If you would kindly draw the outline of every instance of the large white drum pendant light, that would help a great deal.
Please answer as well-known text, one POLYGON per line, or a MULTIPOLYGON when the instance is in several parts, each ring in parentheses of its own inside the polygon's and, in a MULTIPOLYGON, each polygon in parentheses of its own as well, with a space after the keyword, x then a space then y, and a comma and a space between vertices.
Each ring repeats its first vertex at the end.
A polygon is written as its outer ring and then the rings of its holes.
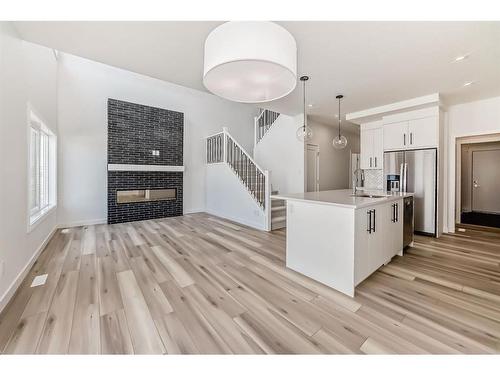
POLYGON ((212 31, 208 36, 205 43, 204 68, 203 83, 207 89, 217 95, 229 100, 246 103, 257 103, 271 101, 285 96, 291 92, 296 86, 297 49, 294 37, 285 29, 279 25, 272 22, 262 21, 235 21, 222 24, 212 31))

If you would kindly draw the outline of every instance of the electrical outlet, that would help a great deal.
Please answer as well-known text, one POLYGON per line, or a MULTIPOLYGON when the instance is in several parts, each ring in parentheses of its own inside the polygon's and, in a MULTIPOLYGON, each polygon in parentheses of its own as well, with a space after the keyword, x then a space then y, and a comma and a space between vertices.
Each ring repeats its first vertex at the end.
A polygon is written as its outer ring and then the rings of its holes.
POLYGON ((160 154, 159 150, 152 150, 151 153, 152 151, 152 156, 159 156, 160 154))

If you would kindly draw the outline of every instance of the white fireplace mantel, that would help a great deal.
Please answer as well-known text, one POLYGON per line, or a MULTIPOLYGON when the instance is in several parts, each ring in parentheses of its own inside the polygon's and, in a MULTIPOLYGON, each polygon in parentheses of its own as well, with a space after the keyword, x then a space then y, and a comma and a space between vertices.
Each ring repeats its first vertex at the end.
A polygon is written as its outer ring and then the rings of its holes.
POLYGON ((185 168, 184 166, 157 165, 148 165, 126 164, 108 164, 108 171, 147 171, 170 172, 184 172, 185 168))

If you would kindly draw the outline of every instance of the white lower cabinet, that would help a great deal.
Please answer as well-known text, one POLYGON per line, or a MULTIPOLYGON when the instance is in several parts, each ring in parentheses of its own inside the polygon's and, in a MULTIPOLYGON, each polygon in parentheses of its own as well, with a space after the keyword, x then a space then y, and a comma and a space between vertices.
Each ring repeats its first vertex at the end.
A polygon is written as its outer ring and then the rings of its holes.
POLYGON ((384 264, 390 261, 391 258, 402 251, 403 241, 403 219, 402 215, 403 199, 364 208, 357 209, 355 215, 355 242, 354 265, 354 281, 356 286, 362 281, 384 264))

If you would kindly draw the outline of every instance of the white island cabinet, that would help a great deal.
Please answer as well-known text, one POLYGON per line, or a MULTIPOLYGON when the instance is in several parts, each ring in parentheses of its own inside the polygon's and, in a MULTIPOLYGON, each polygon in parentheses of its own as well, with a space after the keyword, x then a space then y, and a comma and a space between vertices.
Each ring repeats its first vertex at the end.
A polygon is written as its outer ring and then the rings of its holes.
POLYGON ((384 197, 353 197, 350 190, 325 191, 285 195, 278 195, 278 198, 287 200, 286 266, 352 297, 356 286, 381 266, 389 262, 394 255, 402 255, 403 245, 403 198, 412 193, 393 193, 377 192, 384 197))

